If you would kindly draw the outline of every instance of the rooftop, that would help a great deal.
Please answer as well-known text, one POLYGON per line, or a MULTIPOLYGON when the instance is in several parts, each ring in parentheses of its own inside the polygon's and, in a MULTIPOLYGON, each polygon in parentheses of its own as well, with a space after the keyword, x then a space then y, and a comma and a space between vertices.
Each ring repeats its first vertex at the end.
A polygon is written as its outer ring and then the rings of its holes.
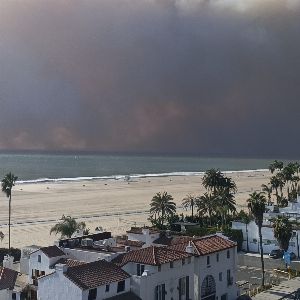
POLYGON ((209 236, 198 238, 192 238, 188 239, 181 243, 177 243, 170 246, 167 248, 179 251, 184 252, 189 243, 190 242, 194 249, 196 254, 201 256, 202 255, 206 255, 231 248, 236 247, 236 243, 224 237, 222 237, 218 235, 211 235, 213 236, 209 236))
POLYGON ((84 290, 98 287, 104 285, 124 280, 130 277, 130 275, 114 264, 103 260, 93 262, 89 263, 71 267, 68 268, 65 274, 66 277, 79 287, 84 290))
POLYGON ((149 233, 151 234, 155 234, 160 232, 159 230, 151 228, 145 227, 131 227, 131 229, 127 231, 126 232, 126 233, 141 234, 143 233, 143 229, 149 229, 149 233))
POLYGON ((10 289, 11 290, 14 288, 18 274, 19 273, 15 271, 7 268, 1 267, 0 268, 0 290, 6 289, 10 289))
POLYGON ((55 264, 51 266, 53 268, 55 265, 60 264, 64 264, 68 266, 68 267, 72 267, 80 265, 86 264, 86 262, 70 259, 64 258, 60 258, 55 264))
POLYGON ((191 254, 184 252, 180 252, 170 249, 162 247, 151 246, 149 247, 140 249, 121 254, 112 260, 112 262, 120 266, 123 266, 130 262, 139 263, 149 265, 154 265, 156 266, 182 259, 192 256, 191 254))
POLYGON ((40 250, 47 256, 50 258, 61 256, 65 255, 65 254, 61 249, 56 246, 49 246, 47 247, 43 247, 38 250, 40 250))

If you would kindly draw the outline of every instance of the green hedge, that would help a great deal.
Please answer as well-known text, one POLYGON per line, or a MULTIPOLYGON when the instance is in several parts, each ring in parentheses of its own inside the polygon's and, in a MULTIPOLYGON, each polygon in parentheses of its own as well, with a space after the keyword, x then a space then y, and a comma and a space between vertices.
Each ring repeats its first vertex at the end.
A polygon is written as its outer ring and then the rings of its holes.
POLYGON ((242 249, 243 239, 243 235, 242 230, 237 229, 233 229, 229 228, 225 230, 224 230, 223 234, 229 238, 237 243, 237 251, 241 251, 242 249))

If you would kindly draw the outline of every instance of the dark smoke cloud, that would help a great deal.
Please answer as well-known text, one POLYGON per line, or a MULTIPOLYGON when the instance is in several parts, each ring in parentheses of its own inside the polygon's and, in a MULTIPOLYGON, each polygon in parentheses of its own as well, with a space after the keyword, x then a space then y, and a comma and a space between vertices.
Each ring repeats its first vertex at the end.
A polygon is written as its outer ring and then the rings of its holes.
POLYGON ((300 6, 298 0, 259 1, 253 0, 121 0, 21 0, 0 1, 0 149, 89 150, 139 152, 157 152, 241 155, 298 155, 300 143, 298 126, 300 117, 300 6))

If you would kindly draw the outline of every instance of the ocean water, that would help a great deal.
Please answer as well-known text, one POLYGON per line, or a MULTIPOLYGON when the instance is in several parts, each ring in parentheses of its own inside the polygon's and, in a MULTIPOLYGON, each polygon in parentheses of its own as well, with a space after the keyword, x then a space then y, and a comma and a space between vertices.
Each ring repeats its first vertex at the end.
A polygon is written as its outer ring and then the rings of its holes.
POLYGON ((130 175, 132 177, 143 177, 194 174, 200 174, 210 168, 217 168, 223 171, 234 171, 257 170, 267 169, 269 164, 273 159, 230 158, 217 158, 182 156, 168 156, 114 155, 80 155, 68 154, 64 155, 50 154, 18 154, 0 153, 0 177, 9 172, 13 172, 18 177, 20 182, 66 181, 86 179, 89 180, 107 178, 124 179, 124 176, 130 175))

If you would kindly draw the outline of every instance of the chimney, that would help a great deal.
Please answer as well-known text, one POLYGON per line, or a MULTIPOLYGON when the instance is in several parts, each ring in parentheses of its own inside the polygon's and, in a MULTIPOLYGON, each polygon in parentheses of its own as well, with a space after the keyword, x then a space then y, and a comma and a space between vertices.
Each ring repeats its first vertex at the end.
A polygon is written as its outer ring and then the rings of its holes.
POLYGON ((55 267, 55 271, 58 273, 66 273, 66 272, 68 268, 69 267, 65 264, 56 264, 55 267))
POLYGON ((13 265, 14 257, 12 256, 6 255, 5 257, 4 255, 3 263, 3 267, 10 269, 13 269, 13 265))
POLYGON ((142 272, 142 277, 146 277, 150 276, 150 274, 149 270, 144 270, 143 274, 142 272))
POLYGON ((125 246, 125 252, 129 252, 131 250, 130 247, 131 246, 125 246))
POLYGON ((191 241, 189 241, 189 243, 187 247, 186 248, 186 252, 192 254, 194 253, 194 250, 192 244, 191 246, 191 241))
POLYGON ((150 234, 150 230, 147 228, 142 228, 142 234, 145 235, 149 235, 150 234))

